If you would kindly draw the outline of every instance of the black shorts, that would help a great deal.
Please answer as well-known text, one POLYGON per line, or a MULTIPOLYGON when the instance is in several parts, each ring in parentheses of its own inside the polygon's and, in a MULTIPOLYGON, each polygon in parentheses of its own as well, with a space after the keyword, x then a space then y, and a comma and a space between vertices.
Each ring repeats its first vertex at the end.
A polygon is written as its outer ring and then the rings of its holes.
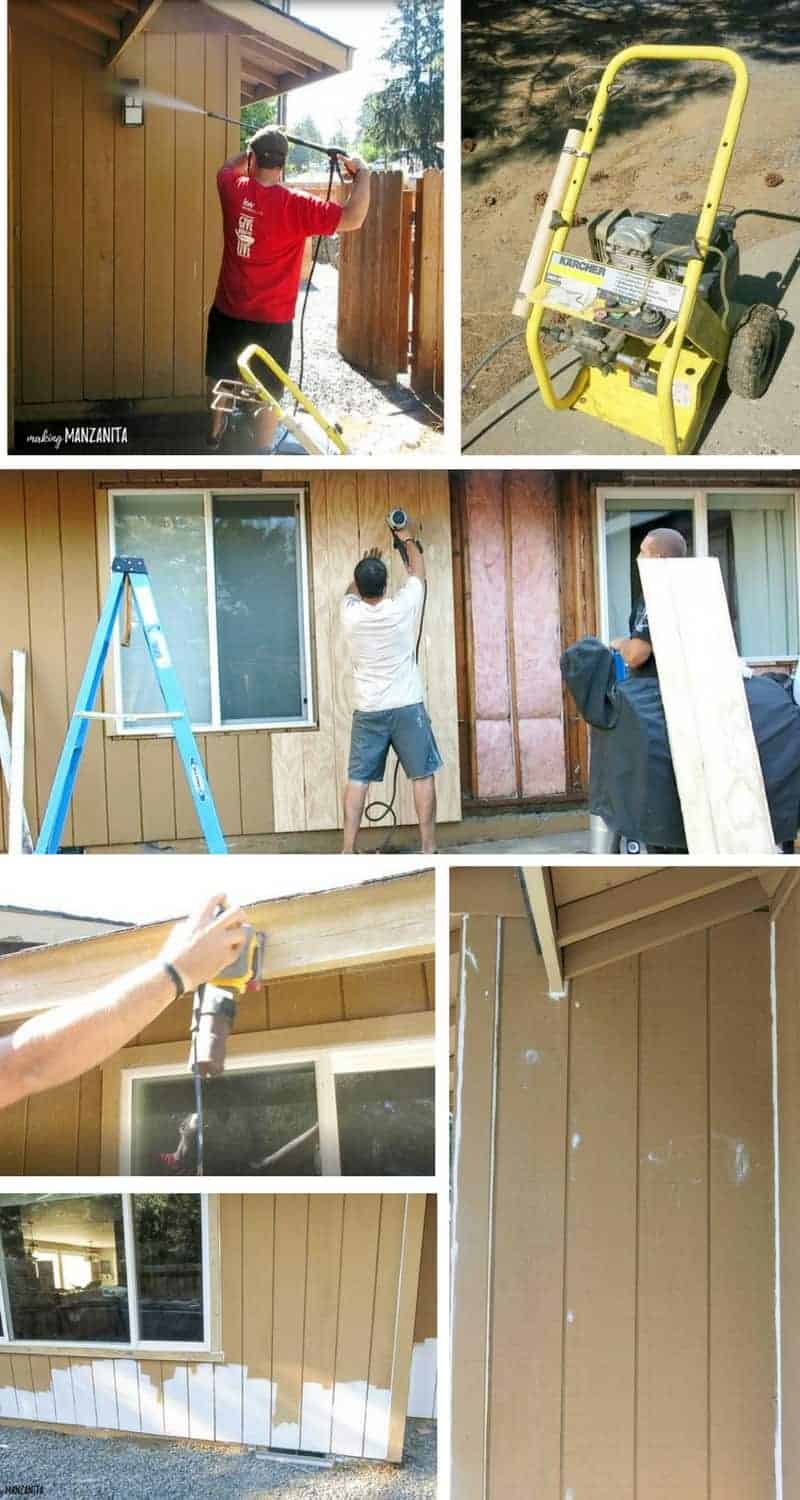
MULTIPOLYGON (((242 380, 236 359, 250 343, 258 344, 271 354, 284 371, 288 372, 291 357, 293 322, 269 323, 230 318, 212 305, 208 318, 205 371, 207 378, 216 381, 221 379, 242 380)), ((283 390, 283 382, 261 361, 256 361, 255 372, 269 392, 279 399, 283 390)))

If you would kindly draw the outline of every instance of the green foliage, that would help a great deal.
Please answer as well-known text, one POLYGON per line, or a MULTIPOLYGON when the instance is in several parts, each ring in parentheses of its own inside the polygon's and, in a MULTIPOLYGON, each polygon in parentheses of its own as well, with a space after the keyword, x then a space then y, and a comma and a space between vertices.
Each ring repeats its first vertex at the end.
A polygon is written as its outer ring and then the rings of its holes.
POLYGON ((441 0, 397 0, 396 14, 387 26, 387 46, 381 57, 392 69, 392 76, 383 89, 365 96, 359 119, 363 150, 368 159, 406 157, 428 167, 441 165, 441 152, 438 146, 443 134, 444 87, 443 76, 443 17, 441 0))
POLYGON ((240 146, 244 150, 248 140, 255 132, 264 126, 275 123, 277 116, 277 107, 274 99, 264 99, 245 106, 241 110, 240 116, 242 123, 240 146))
MULTIPOLYGON (((326 169, 325 158, 317 153, 296 145, 291 145, 287 166, 290 174, 298 174, 318 169, 322 171, 326 169)), ((292 124, 288 129, 288 133, 309 141, 324 144, 321 131, 311 116, 306 116, 292 124)))

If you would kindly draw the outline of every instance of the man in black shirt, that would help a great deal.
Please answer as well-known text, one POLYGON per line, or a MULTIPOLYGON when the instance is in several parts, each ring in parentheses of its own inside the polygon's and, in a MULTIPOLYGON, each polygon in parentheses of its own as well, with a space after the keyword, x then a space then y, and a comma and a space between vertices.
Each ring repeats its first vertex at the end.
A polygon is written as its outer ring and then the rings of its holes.
MULTIPOLYGON (((657 668, 651 641, 646 603, 641 595, 634 605, 629 618, 629 636, 612 641, 611 646, 621 654, 630 672, 634 672, 638 675, 657 676, 657 668)), ((639 556, 645 558, 686 558, 688 551, 686 541, 680 533, 671 528, 657 528, 647 533, 641 544, 639 556)))

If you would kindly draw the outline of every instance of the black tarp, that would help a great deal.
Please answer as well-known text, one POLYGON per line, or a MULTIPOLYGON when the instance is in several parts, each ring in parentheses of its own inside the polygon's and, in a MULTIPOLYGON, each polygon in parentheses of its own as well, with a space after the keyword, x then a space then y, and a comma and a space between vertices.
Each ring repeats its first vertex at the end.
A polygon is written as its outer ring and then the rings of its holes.
MULTIPOLYGON (((670 850, 685 850, 686 846, 679 799, 671 761, 664 714, 657 677, 633 674, 616 683, 611 652, 600 640, 587 636, 567 649, 561 657, 561 673, 580 713, 591 727, 589 812, 601 816, 610 828, 629 839, 670 850)), ((744 679, 744 686, 764 778, 776 844, 794 838, 800 821, 800 711, 786 687, 790 680, 762 675, 744 679)))

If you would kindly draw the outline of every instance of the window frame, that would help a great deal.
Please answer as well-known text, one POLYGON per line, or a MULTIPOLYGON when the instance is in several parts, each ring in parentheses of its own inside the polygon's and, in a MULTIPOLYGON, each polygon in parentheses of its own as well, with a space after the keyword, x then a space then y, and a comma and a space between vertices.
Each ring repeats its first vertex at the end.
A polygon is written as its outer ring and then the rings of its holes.
MULTIPOLYGON (((138 496, 167 499, 173 496, 197 495, 202 498, 205 548, 211 723, 192 723, 192 732, 206 734, 241 733, 255 730, 304 731, 317 728, 315 665, 311 624, 313 607, 308 486, 302 484, 263 484, 253 489, 230 486, 187 486, 179 490, 172 487, 125 486, 109 488, 107 492, 107 511, 109 570, 117 553, 115 537, 115 499, 138 496), (304 717, 286 719, 272 718, 225 723, 221 721, 220 665, 217 628, 213 528, 213 498, 226 496, 257 500, 271 496, 291 496, 295 501, 298 526, 298 619, 301 648, 301 693, 305 700, 304 717)), ((168 724, 153 723, 152 727, 126 726, 122 700, 122 672, 119 619, 115 625, 109 658, 112 668, 112 718, 106 721, 106 734, 118 738, 169 737, 172 731, 168 724)))
MULTIPOLYGON (((340 1074, 387 1071, 399 1067, 435 1070, 435 1038, 398 1038, 300 1047, 265 1053, 252 1052, 228 1053, 225 1072, 246 1070, 264 1072, 290 1065, 310 1062, 314 1064, 321 1163, 320 1179, 342 1176, 338 1118, 334 1082, 340 1074)), ((132 1176, 134 1083, 140 1079, 186 1079, 186 1065, 173 1061, 141 1063, 126 1067, 123 1060, 120 1076, 119 1139, 119 1173, 132 1176)))
MULTIPOLYGON (((183 1342, 141 1339, 138 1297, 138 1269, 136 1261, 133 1204, 136 1193, 111 1191, 91 1192, 76 1191, 72 1196, 76 1198, 121 1198, 126 1266, 126 1282, 128 1299, 129 1337, 127 1343, 95 1340, 17 1339, 12 1334, 13 1322, 7 1278, 5 1250, 0 1236, 0 1309, 2 1313, 2 1333, 0 1337, 0 1349, 18 1350, 68 1350, 75 1353, 102 1351, 122 1357, 151 1354, 155 1351, 171 1354, 210 1356, 215 1346, 214 1311, 212 1299, 212 1252, 211 1195, 198 1193, 201 1209, 201 1287, 204 1338, 202 1342, 183 1342)), ((173 1193, 158 1193, 154 1196, 177 1196, 173 1189, 173 1193)))
MULTIPOLYGON (((607 640, 610 632, 608 582, 605 541, 605 501, 610 500, 629 500, 676 501, 692 512, 696 557, 708 558, 708 498, 725 492, 724 475, 720 482, 710 485, 683 487, 679 485, 635 486, 596 485, 595 522, 596 579, 600 639, 607 640)), ((780 494, 790 496, 794 524, 797 627, 800 636, 800 491, 788 485, 757 485, 741 487, 741 493, 757 496, 780 494)), ((767 666, 779 663, 797 663, 799 655, 789 653, 778 656, 747 655, 743 658, 752 666, 767 666)))

